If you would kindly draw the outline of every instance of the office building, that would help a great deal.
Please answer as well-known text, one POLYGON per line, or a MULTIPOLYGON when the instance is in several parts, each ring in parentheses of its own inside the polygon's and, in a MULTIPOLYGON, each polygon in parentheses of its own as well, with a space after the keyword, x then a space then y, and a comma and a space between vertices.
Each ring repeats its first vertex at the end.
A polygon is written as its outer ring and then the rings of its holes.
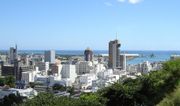
POLYGON ((45 56, 44 54, 45 60, 45 62, 55 63, 55 51, 53 50, 49 50, 51 51, 45 51, 45 56))
POLYGON ((62 78, 67 79, 67 78, 71 80, 72 83, 74 83, 77 76, 76 71, 76 66, 74 65, 68 64, 64 64, 62 67, 62 71, 61 72, 62 78))
POLYGON ((14 62, 14 72, 16 81, 21 81, 22 73, 22 69, 19 65, 19 61, 16 59, 14 62))
POLYGON ((1 64, 2 72, 2 76, 11 76, 9 75, 15 76, 15 80, 18 81, 20 81, 21 80, 22 72, 23 71, 21 67, 19 67, 19 64, 17 60, 16 59, 14 65, 4 65, 3 61, 1 64))
POLYGON ((126 64, 127 61, 126 56, 127 58, 126 54, 121 54, 120 57, 120 64, 121 70, 122 70, 126 71, 126 67, 127 63, 126 64))
POLYGON ((92 61, 93 59, 93 51, 89 48, 88 48, 84 51, 84 55, 85 61, 92 61))
POLYGON ((110 41, 109 44, 109 60, 108 64, 109 68, 116 69, 116 68, 120 68, 120 50, 119 49, 121 45, 118 40, 113 40, 115 41, 110 41))
POLYGON ((12 65, 5 65, 2 63, 1 62, 2 73, 1 71, 2 76, 10 76, 10 75, 14 76, 15 75, 14 72, 14 66, 12 65))
POLYGON ((14 64, 15 59, 17 59, 17 44, 15 48, 13 47, 10 48, 9 55, 9 62, 10 64, 14 64))
POLYGON ((93 65, 92 62, 88 61, 89 62, 85 61, 82 61, 76 64, 76 73, 79 75, 85 74, 89 74, 92 69, 93 69, 93 65))
POLYGON ((10 48, 9 54, 8 58, 9 56, 9 64, 11 65, 6 66, 5 67, 3 63, 2 66, 2 74, 3 76, 14 75, 16 80, 16 81, 20 81, 21 79, 22 74, 21 76, 22 71, 21 67, 19 67, 18 53, 16 52, 18 52, 17 49, 17 44, 15 48, 13 47, 10 48))

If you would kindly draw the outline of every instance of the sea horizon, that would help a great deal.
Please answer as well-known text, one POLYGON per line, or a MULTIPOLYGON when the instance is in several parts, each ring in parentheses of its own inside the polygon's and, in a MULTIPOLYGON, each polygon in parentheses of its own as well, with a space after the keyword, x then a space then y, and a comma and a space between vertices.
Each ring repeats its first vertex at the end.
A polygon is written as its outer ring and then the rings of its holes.
MULTIPOLYGON (((46 51, 50 50, 61 51, 83 51, 86 49, 78 49, 80 50, 76 49, 20 49, 17 51, 46 51)), ((142 50, 144 49, 140 50, 141 49, 137 50, 130 50, 126 49, 128 50, 119 50, 122 51, 180 51, 180 50, 142 50)), ((96 50, 91 49, 94 51, 108 51, 108 50, 94 49, 96 50)), ((0 51, 9 51, 9 49, 1 49, 0 51)))
MULTIPOLYGON (((128 61, 128 64, 136 64, 141 63, 147 61, 148 61, 152 63, 153 62, 157 62, 166 61, 170 60, 171 55, 180 55, 180 51, 175 50, 170 51, 166 50, 162 51, 163 50, 121 50, 121 53, 135 54, 139 54, 139 57, 133 59, 128 61), (151 56, 152 54, 153 56, 153 57, 151 56)), ((63 56, 83 56, 84 54, 84 50, 54 50, 56 51, 56 55, 63 56)), ((21 54, 38 54, 43 55, 45 50, 18 50, 18 53, 21 54)), ((108 54, 108 50, 93 50, 94 55, 108 54)), ((6 53, 7 55, 8 50, 0 50, 0 53, 6 53)))

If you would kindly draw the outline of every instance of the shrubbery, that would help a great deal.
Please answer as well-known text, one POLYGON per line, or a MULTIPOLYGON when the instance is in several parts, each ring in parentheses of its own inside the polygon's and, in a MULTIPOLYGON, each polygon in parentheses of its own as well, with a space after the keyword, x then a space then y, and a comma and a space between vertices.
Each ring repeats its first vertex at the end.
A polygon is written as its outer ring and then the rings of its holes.
POLYGON ((30 100, 27 100, 24 104, 23 102, 22 106, 104 106, 97 100, 99 100, 97 95, 96 94, 82 95, 83 96, 78 99, 75 99, 67 97, 57 97, 52 94, 48 93, 40 93, 39 95, 34 98, 30 100))
POLYGON ((180 60, 176 60, 174 61, 169 61, 165 63, 164 62, 163 69, 161 70, 157 70, 159 71, 152 72, 148 75, 144 75, 134 80, 132 79, 128 79, 122 83, 117 83, 109 87, 102 89, 104 90, 99 91, 100 95, 108 100, 106 104, 108 106, 153 106, 159 103, 165 96, 167 94, 171 92, 175 89, 175 87, 180 79, 180 60))
POLYGON ((11 87, 15 87, 15 78, 12 76, 7 76, 3 78, 0 77, 0 86, 2 86, 7 85, 11 87))
POLYGON ((180 106, 180 85, 179 85, 176 90, 172 93, 170 93, 170 94, 166 96, 167 97, 163 99, 157 106, 180 106))
POLYGON ((13 106, 14 104, 14 106, 19 104, 23 102, 23 98, 18 94, 19 95, 11 94, 9 95, 4 97, 2 101, 0 101, 0 106, 13 106))

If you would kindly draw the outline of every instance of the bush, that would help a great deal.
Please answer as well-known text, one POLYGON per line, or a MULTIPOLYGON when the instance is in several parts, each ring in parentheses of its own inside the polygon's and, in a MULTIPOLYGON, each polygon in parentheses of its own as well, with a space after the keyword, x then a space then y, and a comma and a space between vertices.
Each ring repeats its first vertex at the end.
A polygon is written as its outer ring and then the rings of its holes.
POLYGON ((107 101, 106 105, 109 106, 139 106, 143 105, 148 106, 153 106, 159 103, 166 95, 168 93, 172 92, 175 88, 175 86, 179 83, 180 77, 180 60, 176 60, 174 61, 170 61, 166 62, 163 66, 163 69, 158 71, 152 72, 148 75, 144 75, 136 79, 127 79, 122 83, 118 83, 114 84, 111 86, 103 89, 99 91, 99 94, 103 97, 107 99, 107 101))
POLYGON ((0 103, 1 106, 8 106, 17 105, 23 102, 23 98, 18 94, 19 95, 11 94, 9 95, 4 97, 2 101, 0 103))
POLYGON ((178 86, 174 92, 166 96, 167 97, 163 99, 157 106, 180 106, 180 86, 178 86))
POLYGON ((4 86, 5 82, 5 79, 0 77, 0 86, 4 86))
POLYGON ((48 93, 39 93, 41 94, 37 94, 39 95, 30 100, 27 100, 24 104, 23 102, 22 106, 103 106, 98 100, 97 98, 96 95, 83 95, 80 99, 76 99, 65 97, 57 97, 52 94, 48 93), (94 98, 92 101, 92 97, 94 98), (95 100, 96 98, 97 100, 95 100))
POLYGON ((54 84, 53 86, 53 90, 66 91, 66 87, 65 87, 62 85, 58 84, 54 84))
POLYGON ((15 78, 12 76, 9 76, 5 77, 5 84, 10 86, 11 87, 15 87, 15 78))

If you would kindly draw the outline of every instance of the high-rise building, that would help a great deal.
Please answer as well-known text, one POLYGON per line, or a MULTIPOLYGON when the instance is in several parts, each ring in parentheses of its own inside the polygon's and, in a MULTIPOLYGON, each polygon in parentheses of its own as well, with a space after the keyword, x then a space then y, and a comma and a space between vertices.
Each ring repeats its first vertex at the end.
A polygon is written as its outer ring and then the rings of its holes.
POLYGON ((92 61, 93 59, 93 51, 89 48, 88 48, 84 51, 84 55, 85 61, 92 61))
POLYGON ((14 64, 14 72, 16 81, 21 81, 22 73, 22 69, 19 65, 19 63, 18 59, 15 59, 14 64))
POLYGON ((45 51, 45 56, 44 54, 45 60, 45 62, 55 63, 55 51, 53 50, 49 50, 51 51, 45 51))
POLYGON ((23 71, 21 67, 19 66, 19 62, 16 58, 13 65, 4 65, 3 61, 1 64, 2 70, 2 76, 10 76, 10 75, 14 76, 16 81, 21 81, 22 71, 23 71))
POLYGON ((10 64, 14 64, 14 63, 17 58, 17 44, 15 48, 13 47, 10 48, 9 55, 9 62, 10 64))
MULTIPOLYGON (((16 81, 20 81, 21 79, 21 72, 22 70, 19 66, 18 54, 17 45, 14 47, 16 48, 12 47, 10 48, 9 55, 9 64, 13 65, 12 68, 8 68, 7 66, 7 69, 10 69, 8 73, 7 71, 7 76, 8 74, 12 75, 11 74, 15 76, 16 81)), ((4 67, 3 69, 5 69, 4 67)))
POLYGON ((126 67, 127 63, 125 62, 127 62, 127 58, 126 54, 121 54, 120 57, 120 66, 121 70, 125 70, 126 72, 126 67))
POLYGON ((112 69, 120 68, 120 50, 119 49, 121 45, 117 39, 113 41, 110 41, 109 44, 109 60, 108 64, 109 68, 114 68, 112 69))
POLYGON ((0 77, 2 73, 3 61, 0 60, 0 77))

